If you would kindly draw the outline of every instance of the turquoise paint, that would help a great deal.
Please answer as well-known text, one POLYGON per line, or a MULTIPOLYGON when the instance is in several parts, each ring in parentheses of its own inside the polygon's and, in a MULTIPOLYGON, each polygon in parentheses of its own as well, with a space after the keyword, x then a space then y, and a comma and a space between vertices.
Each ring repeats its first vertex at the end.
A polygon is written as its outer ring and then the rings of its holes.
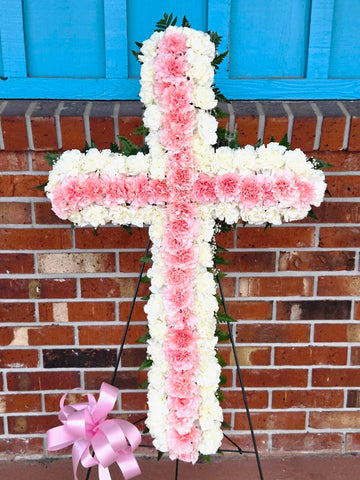
MULTIPOLYGON (((108 100, 137 100, 140 87, 138 79, 65 79, 35 78, 19 79, 15 78, 0 82, 0 98, 30 98, 108 100)), ((216 84, 229 99, 244 99, 248 100, 261 99, 345 99, 352 100, 360 98, 360 79, 337 80, 315 79, 311 80, 303 79, 232 79, 216 81, 216 84)))
POLYGON ((232 0, 231 9, 230 54, 230 77, 237 78, 286 77, 301 77, 305 76, 305 70, 311 0, 259 0, 255 1, 243 0, 232 0))
POLYGON ((128 48, 127 39, 127 17, 126 0, 104 0, 104 23, 105 28, 106 74, 106 78, 126 78, 128 75, 128 57, 127 52, 128 48))
POLYGON ((0 21, 1 43, 3 70, 3 77, 26 77, 27 73, 26 67, 25 50, 23 25, 22 6, 22 0, 13 0, 9 2, 8 0, 0 0, 0 21))
POLYGON ((4 72, 2 56, 2 50, 1 35, 1 31, 0 34, 0 77, 3 77, 4 76, 4 72))
MULTIPOLYGON (((208 30, 217 32, 223 38, 219 48, 219 52, 222 53, 227 50, 229 50, 229 43, 231 5, 231 0, 208 0, 208 30)), ((229 74, 229 54, 220 65, 216 75, 217 79, 222 78, 228 78, 229 74)))
POLYGON ((360 77, 360 0, 335 0, 335 4, 332 37, 329 76, 332 78, 353 78, 360 77))
POLYGON ((143 0, 127 0, 128 24, 129 77, 135 78, 140 76, 140 68, 139 64, 131 52, 131 50, 137 50, 135 41, 141 42, 150 37, 154 30, 156 22, 162 18, 164 13, 173 13, 181 21, 185 14, 194 29, 207 30, 207 20, 208 12, 206 0, 197 0, 195 3, 188 0, 155 0, 147 2, 143 0))
POLYGON ((57 0, 53 1, 45 0, 23 0, 25 38, 27 58, 28 74, 32 77, 81 77, 86 78, 105 77, 104 5, 102 0, 57 0))

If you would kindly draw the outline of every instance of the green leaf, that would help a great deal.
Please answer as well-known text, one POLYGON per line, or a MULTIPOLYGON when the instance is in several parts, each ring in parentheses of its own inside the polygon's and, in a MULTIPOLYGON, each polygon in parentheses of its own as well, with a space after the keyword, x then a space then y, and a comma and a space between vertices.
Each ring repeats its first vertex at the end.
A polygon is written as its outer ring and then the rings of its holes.
POLYGON ((288 137, 286 132, 283 137, 279 143, 280 145, 285 146, 287 150, 291 150, 291 146, 288 140, 288 137))
POLYGON ((220 91, 220 89, 214 86, 213 85, 213 90, 215 95, 215 99, 219 101, 220 102, 226 103, 230 103, 230 99, 229 101, 220 91))
POLYGON ((119 135, 118 137, 120 141, 120 152, 124 155, 126 156, 135 155, 140 151, 140 147, 131 142, 130 140, 125 137, 119 135))
POLYGON ((215 297, 217 301, 219 306, 222 306, 223 304, 222 300, 220 296, 216 294, 215 297))
POLYGON ((49 166, 54 166, 55 162, 56 163, 60 156, 58 152, 47 152, 44 158, 45 158, 49 166))
POLYGON ((215 334, 218 338, 219 342, 227 341, 230 337, 228 333, 223 331, 223 330, 217 328, 215 332, 215 334))
POLYGON ((45 188, 48 182, 46 182, 44 183, 34 187, 33 188, 37 190, 44 191, 45 191, 45 188))
POLYGON ((145 434, 149 433, 149 428, 147 427, 145 427, 142 433, 145 434))
POLYGON ((221 279, 227 276, 227 274, 223 272, 220 271, 216 274, 219 275, 220 279, 221 279))
POLYGON ((141 277, 141 282, 146 283, 151 283, 151 279, 147 276, 145 275, 141 277))
POLYGON ((94 227, 93 230, 93 234, 94 236, 98 236, 98 233, 99 227, 94 227))
POLYGON ((171 26, 175 26, 177 21, 177 17, 173 17, 173 15, 172 13, 169 15, 166 13, 165 12, 163 18, 156 23, 156 27, 154 31, 156 31, 160 32, 166 30, 171 24, 171 26))
POLYGON ((150 294, 142 297, 141 296, 141 300, 146 301, 148 301, 150 297, 150 294))
POLYGON ((161 461, 160 460, 164 454, 165 453, 158 450, 157 451, 157 461, 161 461))
POLYGON ((220 246, 221 245, 216 244, 216 251, 219 252, 228 252, 228 249, 225 248, 220 246))
POLYGON ((222 421, 221 426, 222 428, 231 429, 231 425, 226 422, 227 421, 222 421))
POLYGON ((229 262, 224 259, 224 258, 219 255, 216 254, 214 257, 214 263, 216 264, 229 265, 229 262))
POLYGON ((222 310, 219 310, 216 314, 217 319, 219 323, 225 323, 232 322, 236 322, 236 320, 228 315, 222 310))
POLYGON ((140 49, 142 48, 143 44, 144 43, 140 42, 135 41, 136 46, 140 49))
POLYGON ((115 142, 111 142, 110 145, 110 149, 112 153, 121 153, 119 146, 115 142))
POLYGON ((135 135, 148 135, 149 131, 149 128, 145 127, 145 125, 144 124, 140 124, 142 125, 138 126, 132 134, 135 135))
POLYGON ((86 141, 85 144, 83 151, 82 149, 82 153, 87 153, 88 150, 92 148, 97 148, 97 147, 94 141, 92 139, 89 147, 89 145, 86 141))
POLYGON ((186 16, 184 15, 181 26, 184 27, 192 28, 191 27, 191 26, 186 16))
POLYGON ((223 220, 216 219, 216 225, 219 229, 220 227, 220 233, 225 233, 229 232, 235 228, 236 226, 236 224, 229 225, 223 220))
POLYGON ((229 116, 229 114, 218 107, 215 107, 215 108, 211 110, 211 115, 215 117, 216 119, 223 118, 228 118, 229 116))
POLYGON ((331 192, 327 189, 325 191, 325 195, 326 193, 329 197, 333 197, 332 196, 331 192))
POLYGON ((221 36, 216 32, 208 31, 207 33, 209 34, 211 42, 212 41, 215 45, 216 50, 219 47, 222 40, 222 36, 221 36))
POLYGON ((74 231, 76 227, 76 224, 73 222, 71 222, 71 230, 74 231))
POLYGON ((319 159, 311 157, 311 158, 307 159, 312 163, 314 169, 318 170, 326 168, 333 168, 334 166, 334 165, 319 159))
POLYGON ((223 394, 223 393, 220 388, 218 388, 215 394, 216 397, 220 403, 224 401, 225 399, 225 398, 223 394))
POLYGON ((149 385, 149 382, 150 381, 146 380, 137 386, 139 387, 137 388, 142 389, 147 389, 149 385))
POLYGON ((140 337, 140 338, 136 340, 136 343, 145 344, 151 337, 149 332, 146 332, 145 334, 140 337))
POLYGON ((132 227, 128 225, 121 225, 121 229, 122 228, 130 235, 132 235, 132 227))
POLYGON ((220 375, 219 384, 219 386, 222 386, 226 384, 227 378, 222 372, 220 375))
POLYGON ((151 367, 153 363, 153 362, 150 358, 146 358, 148 359, 145 359, 143 363, 141 365, 138 370, 140 370, 141 371, 151 367))
POLYGON ((245 226, 249 223, 246 221, 242 220, 242 223, 243 227, 247 227, 245 226))
POLYGON ((216 357, 220 366, 223 368, 223 367, 227 366, 227 364, 222 357, 218 351, 216 354, 216 357))
POLYGON ((139 262, 152 264, 153 262, 151 254, 146 255, 142 256, 139 260, 139 262))
POLYGON ((217 129, 217 142, 215 146, 216 149, 223 146, 227 146, 233 149, 236 149, 240 147, 239 143, 238 142, 238 133, 236 132, 231 132, 222 127, 219 126, 217 129))
POLYGON ((315 213, 314 213, 312 209, 308 212, 308 215, 307 216, 316 220, 318 220, 318 218, 315 213))
POLYGON ((259 148, 261 146, 262 142, 260 138, 259 138, 257 142, 254 144, 254 148, 259 148))
POLYGON ((270 139, 270 143, 273 142, 275 142, 275 139, 273 135, 272 135, 270 139))
POLYGON ((228 54, 228 50, 227 50, 221 54, 216 55, 212 62, 211 63, 212 66, 214 67, 215 71, 218 70, 219 67, 222 62, 228 54))
POLYGON ((132 54, 135 56, 136 60, 140 62, 141 63, 139 59, 139 57, 141 54, 141 53, 134 50, 131 50, 132 54))
POLYGON ((210 455, 206 454, 200 454, 199 457, 199 459, 204 459, 208 464, 212 464, 211 463, 210 455))
POLYGON ((268 222, 266 222, 265 226, 263 231, 265 232, 267 229, 272 227, 272 224, 268 222))

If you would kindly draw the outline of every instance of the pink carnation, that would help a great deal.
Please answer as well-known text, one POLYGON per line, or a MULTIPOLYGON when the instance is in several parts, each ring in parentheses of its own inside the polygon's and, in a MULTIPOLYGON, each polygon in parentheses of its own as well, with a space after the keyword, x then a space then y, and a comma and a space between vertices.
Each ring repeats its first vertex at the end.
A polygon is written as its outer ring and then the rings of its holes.
POLYGON ((186 43, 186 39, 181 33, 171 32, 166 31, 163 39, 159 42, 158 47, 158 51, 162 53, 183 54, 187 51, 186 43))
POLYGON ((170 84, 164 88, 160 98, 159 99, 161 107, 166 111, 176 111, 176 110, 184 112, 193 110, 194 107, 191 105, 192 97, 192 89, 188 87, 189 86, 185 84, 176 85, 170 84))
POLYGON ((183 435, 187 434, 192 430, 194 422, 198 416, 196 411, 193 415, 186 417, 178 417, 175 412, 171 412, 168 416, 168 420, 169 426, 180 434, 183 435))
POLYGON ((147 176, 145 174, 133 177, 134 181, 135 194, 132 201, 132 206, 143 206, 148 205, 151 195, 149 184, 147 176))
POLYGON ((66 220, 68 215, 69 209, 69 205, 66 199, 65 199, 61 185, 57 185, 52 191, 52 209, 58 217, 64 220, 66 220))
POLYGON ((199 389, 195 382, 195 372, 185 371, 182 375, 178 375, 178 372, 174 371, 170 369, 166 383, 166 393, 170 396, 184 398, 189 398, 198 395, 199 389))
MULTIPOLYGON (((166 259, 166 254, 170 254, 174 255, 180 250, 186 248, 186 249, 191 248, 193 241, 193 237, 190 230, 185 230, 185 235, 180 236, 176 229, 172 229, 171 231, 166 234, 163 240, 163 251, 166 259), (186 236, 186 232, 190 233, 186 236)), ((181 222, 181 220, 178 221, 181 222)))
POLYGON ((83 200, 84 206, 89 205, 93 203, 98 203, 102 206, 105 194, 101 180, 98 175, 94 173, 85 178, 83 185, 83 200))
POLYGON ((149 179, 149 203, 156 204, 163 204, 167 202, 168 200, 169 193, 167 183, 163 181, 156 179, 151 179, 153 178, 149 179))
POLYGON ((197 317, 195 316, 190 308, 186 308, 174 313, 169 312, 166 319, 167 325, 170 327, 176 328, 195 327, 198 321, 197 317))
POLYGON ((167 176, 168 180, 173 186, 173 188, 180 190, 192 188, 192 186, 195 180, 195 173, 193 169, 185 168, 174 166, 170 171, 167 176))
POLYGON ((303 180, 299 178, 296 178, 295 181, 298 192, 298 198, 294 205, 297 208, 307 208, 310 204, 314 202, 315 194, 315 187, 314 183, 308 180, 303 180))
POLYGON ((260 206, 262 202, 262 193, 263 195, 262 181, 263 177, 259 175, 247 175, 242 178, 239 200, 243 208, 248 209, 256 206, 260 206))
POLYGON ((186 269, 184 269, 176 267, 171 267, 167 269, 165 276, 167 284, 168 284, 172 286, 177 286, 185 284, 185 283, 193 280, 192 276, 195 275, 191 272, 186 269))
POLYGON ((182 309, 189 307, 193 304, 194 300, 194 294, 189 285, 187 289, 185 286, 172 286, 166 289, 164 295, 164 304, 166 308, 169 313, 173 313, 177 312, 182 309))
POLYGON ((201 437, 201 432, 194 425, 192 429, 188 434, 181 434, 174 429, 169 429, 167 438, 168 442, 170 458, 173 459, 178 458, 182 460, 187 462, 191 462, 195 463, 198 457, 197 446, 200 441, 201 437))
POLYGON ((196 348, 198 336, 198 334, 189 327, 186 327, 182 329, 174 329, 176 328, 169 329, 166 342, 172 346, 172 348, 183 349, 192 349, 196 348))
POLYGON ((172 411, 176 412, 177 417, 181 418, 184 417, 190 417, 194 416, 194 412, 197 413, 201 402, 200 396, 196 396, 187 398, 183 398, 168 396, 168 403, 169 407, 172 411))
POLYGON ((212 203, 216 203, 215 184, 215 179, 203 173, 200 173, 198 180, 195 182, 193 190, 194 194, 194 200, 199 203, 205 204, 212 203))
MULTIPOLYGON (((89 205, 91 201, 85 205, 84 196, 84 191, 82 187, 83 178, 79 177, 69 177, 64 180, 61 186, 61 195, 66 203, 70 211, 76 211, 89 205)), ((56 195, 57 198, 60 193, 59 189, 55 194, 55 189, 52 193, 56 195)))
POLYGON ((127 196, 125 176, 121 175, 113 177, 104 177, 103 179, 105 186, 105 192, 104 205, 109 208, 115 208, 118 204, 122 204, 126 203, 126 194, 127 196))
POLYGON ((233 201, 237 201, 240 193, 240 178, 238 174, 232 173, 227 173, 217 177, 216 182, 215 190, 217 195, 220 200, 224 202, 233 201))
POLYGON ((198 257, 198 251, 194 246, 190 248, 180 249, 174 254, 168 254, 166 260, 167 264, 172 267, 177 267, 190 269, 195 267, 198 257))
POLYGON ((265 177, 263 178, 262 187, 263 205, 266 207, 270 207, 276 205, 276 201, 274 197, 273 186, 273 182, 271 177, 265 177))
POLYGON ((298 200, 299 196, 299 192, 295 181, 295 177, 293 173, 288 171, 283 171, 275 176, 273 183, 273 190, 274 198, 282 204, 282 206, 291 206, 295 204, 298 200))
POLYGON ((165 345, 164 350, 165 359, 168 361, 171 366, 171 368, 179 374, 185 371, 193 371, 195 366, 198 364, 199 358, 198 351, 194 350, 190 351, 186 349, 172 349, 169 345, 165 345))
POLYGON ((156 81, 160 81, 172 83, 172 84, 181 82, 184 79, 188 65, 186 61, 184 56, 177 56, 170 54, 162 54, 157 56, 154 64, 156 81))

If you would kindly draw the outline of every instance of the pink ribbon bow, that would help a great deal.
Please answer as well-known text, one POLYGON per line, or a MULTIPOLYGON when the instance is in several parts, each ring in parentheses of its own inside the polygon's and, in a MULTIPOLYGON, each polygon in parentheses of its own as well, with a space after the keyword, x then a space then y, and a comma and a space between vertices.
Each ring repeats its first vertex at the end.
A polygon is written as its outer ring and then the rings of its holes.
POLYGON ((85 469, 98 464, 99 474, 99 480, 112 480, 108 468, 112 463, 116 462, 123 474, 125 480, 130 479, 142 473, 133 454, 134 450, 140 445, 141 436, 137 428, 132 424, 124 420, 118 419, 106 420, 106 416, 113 408, 117 398, 118 388, 102 382, 99 398, 97 402, 92 394, 88 394, 88 402, 64 406, 67 393, 61 398, 59 418, 63 425, 47 430, 47 442, 49 451, 54 451, 72 445, 72 456, 74 479, 79 480, 76 473, 80 460, 85 469), (92 446, 94 457, 90 452, 92 446))

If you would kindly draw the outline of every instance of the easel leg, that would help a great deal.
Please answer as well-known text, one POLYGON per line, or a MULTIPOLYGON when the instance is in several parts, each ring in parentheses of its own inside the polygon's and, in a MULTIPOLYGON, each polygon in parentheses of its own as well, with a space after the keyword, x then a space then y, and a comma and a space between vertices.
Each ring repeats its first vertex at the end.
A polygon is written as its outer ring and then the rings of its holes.
MULTIPOLYGON (((247 397, 241 373, 241 371, 236 349, 234 337, 231 328, 229 321, 227 324, 230 339, 234 355, 236 365, 237 373, 241 387, 247 417, 250 431, 258 468, 259 476, 260 480, 264 479, 261 466, 260 459, 255 436, 248 404, 247 397)), ((220 276, 221 275, 217 274, 217 280, 219 287, 221 299, 223 306, 225 314, 227 314, 227 309, 225 299, 221 282, 220 276)))

